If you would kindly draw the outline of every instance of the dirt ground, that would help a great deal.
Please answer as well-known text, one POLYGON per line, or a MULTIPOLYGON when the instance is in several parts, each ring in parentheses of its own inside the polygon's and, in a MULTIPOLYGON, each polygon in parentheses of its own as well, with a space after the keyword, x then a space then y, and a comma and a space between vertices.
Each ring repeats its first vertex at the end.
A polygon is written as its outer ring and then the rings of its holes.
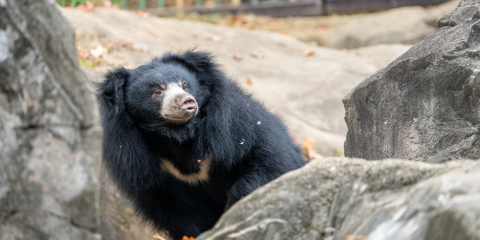
MULTIPOLYGON (((204 16, 193 13, 189 14, 179 14, 176 18, 183 20, 197 21, 210 23, 218 25, 255 30, 261 30, 281 33, 287 35, 294 37, 302 41, 307 42, 315 43, 321 46, 329 46, 329 39, 335 34, 337 29, 341 28, 353 22, 357 22, 376 15, 389 15, 394 16, 394 12, 398 12, 399 9, 393 9, 389 11, 369 12, 363 12, 352 14, 335 14, 327 16, 307 17, 274 18, 267 16, 257 16, 252 14, 237 16, 227 16, 219 14, 205 15, 204 16)), ((423 8, 425 12, 420 14, 427 15, 433 19, 432 23, 436 26, 438 19, 449 13, 458 5, 459 1, 451 1, 437 6, 428 6, 423 8)), ((405 9, 413 15, 416 9, 422 7, 406 7, 401 9, 405 9)), ((407 21, 404 19, 401 21, 395 21, 395 28, 398 28, 398 24, 407 21)))
MULTIPOLYGON (((85 11, 78 9, 64 8, 63 13, 76 31, 77 48, 82 68, 93 82, 101 81, 103 74, 116 67, 134 68, 149 61, 153 57, 169 51, 181 51, 195 48, 199 50, 212 52, 227 74, 286 123, 294 139, 300 144, 305 141, 313 141, 314 150, 324 156, 342 156, 347 128, 344 119, 344 108, 341 100, 348 92, 369 75, 388 64, 409 49, 412 45, 398 44, 384 44, 348 50, 332 49, 318 45, 324 44, 335 30, 362 18, 367 18, 369 14, 307 18, 295 18, 275 19, 250 15, 238 17, 201 17, 193 15, 182 16, 178 19, 153 17, 146 14, 107 8, 96 8, 92 11, 85 11)), ((123 239, 113 233, 120 230, 113 226, 118 223, 121 231, 125 231, 124 239, 162 239, 132 216, 132 212, 111 185, 105 183, 107 187, 103 189, 107 194, 102 207, 107 209, 111 226, 108 230, 111 237, 105 239, 123 239)), ((447 11, 445 6, 427 10, 439 16, 447 11)))

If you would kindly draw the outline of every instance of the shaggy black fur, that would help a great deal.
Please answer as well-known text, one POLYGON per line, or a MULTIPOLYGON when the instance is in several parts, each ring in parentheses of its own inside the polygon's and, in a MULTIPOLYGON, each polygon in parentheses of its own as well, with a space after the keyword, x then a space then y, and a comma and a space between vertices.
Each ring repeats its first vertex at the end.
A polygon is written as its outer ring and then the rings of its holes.
POLYGON ((209 53, 190 51, 182 53, 169 53, 133 70, 119 68, 106 75, 106 80, 99 85, 98 94, 104 131, 103 160, 110 176, 120 189, 131 201, 137 213, 160 230, 166 230, 174 240, 178 240, 184 236, 195 236, 211 228, 223 213, 242 197, 286 172, 296 169, 304 165, 304 161, 298 149, 292 141, 284 125, 261 105, 244 92, 221 72, 209 53), (199 113, 182 125, 175 125, 159 117, 159 104, 151 100, 151 90, 160 84, 166 84, 179 79, 187 83, 189 91, 198 103, 199 113), (180 181, 162 169, 159 163, 160 158, 169 159, 184 175, 199 172, 199 159, 211 159, 208 181, 193 184, 180 181))

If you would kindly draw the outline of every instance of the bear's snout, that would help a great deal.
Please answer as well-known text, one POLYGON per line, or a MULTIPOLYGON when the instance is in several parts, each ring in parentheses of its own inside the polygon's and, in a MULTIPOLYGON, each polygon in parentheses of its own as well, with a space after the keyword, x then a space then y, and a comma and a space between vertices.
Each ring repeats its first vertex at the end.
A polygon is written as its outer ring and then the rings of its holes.
POLYGON ((194 97, 190 93, 185 91, 178 83, 172 83, 167 86, 161 110, 161 114, 167 121, 179 124, 183 124, 196 114, 198 113, 198 105, 194 97))
POLYGON ((191 95, 187 95, 183 97, 182 97, 179 103, 179 104, 184 111, 187 112, 196 114, 197 108, 198 108, 196 100, 191 95))

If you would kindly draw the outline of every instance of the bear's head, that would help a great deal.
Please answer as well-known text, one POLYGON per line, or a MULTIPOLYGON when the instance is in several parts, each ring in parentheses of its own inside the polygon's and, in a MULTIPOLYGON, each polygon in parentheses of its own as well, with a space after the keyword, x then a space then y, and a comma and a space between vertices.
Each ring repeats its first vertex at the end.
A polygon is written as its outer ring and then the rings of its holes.
POLYGON ((183 53, 168 53, 159 58, 155 58, 149 63, 134 69, 119 68, 108 73, 104 82, 100 83, 98 90, 98 95, 104 120, 126 122, 119 118, 127 118, 135 126, 149 132, 156 133, 182 141, 194 137, 196 125, 202 108, 216 92, 221 92, 225 85, 224 81, 225 77, 213 60, 210 54, 203 52, 188 51, 183 53))
POLYGON ((183 67, 175 64, 150 64, 141 66, 134 70, 131 70, 131 76, 125 90, 125 99, 126 109, 130 116, 140 122, 153 123, 161 121, 179 125, 184 124, 199 112, 199 105, 196 98, 201 99, 199 82, 193 74, 183 67))

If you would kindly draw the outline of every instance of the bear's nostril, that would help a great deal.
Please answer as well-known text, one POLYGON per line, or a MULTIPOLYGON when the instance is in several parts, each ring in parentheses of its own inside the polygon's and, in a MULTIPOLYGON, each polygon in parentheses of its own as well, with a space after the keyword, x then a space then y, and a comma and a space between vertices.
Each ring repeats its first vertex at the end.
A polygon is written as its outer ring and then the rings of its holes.
POLYGON ((180 102, 180 104, 181 106, 186 105, 194 104, 196 103, 195 99, 191 96, 186 96, 182 98, 180 102))

